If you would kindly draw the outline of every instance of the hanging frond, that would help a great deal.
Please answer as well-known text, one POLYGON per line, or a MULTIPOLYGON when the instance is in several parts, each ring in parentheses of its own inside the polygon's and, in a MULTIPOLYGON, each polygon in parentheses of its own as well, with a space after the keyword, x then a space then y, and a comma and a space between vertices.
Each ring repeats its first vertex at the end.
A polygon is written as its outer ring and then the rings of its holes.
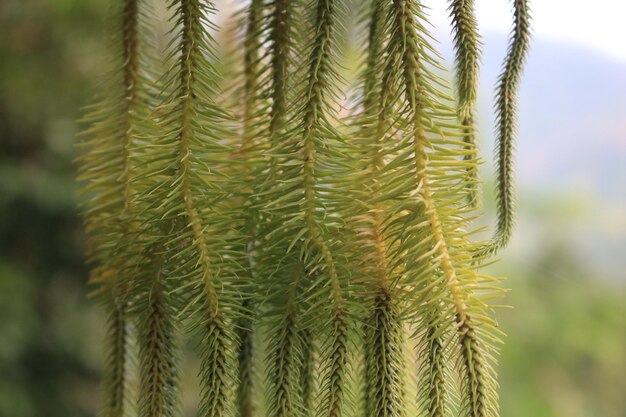
MULTIPOLYGON (((292 304, 287 306, 285 311, 280 315, 282 319, 269 329, 267 367, 267 383, 268 389, 267 404, 270 417, 304 416, 300 387, 303 358, 302 351, 303 342, 300 337, 301 332, 296 321, 298 319, 299 313, 292 304)), ((291 293, 286 299, 292 301, 294 297, 291 293)), ((293 289, 288 291, 292 293, 293 289)))
POLYGON ((445 332, 448 331, 439 324, 440 320, 441 309, 437 309, 432 317, 425 318, 425 323, 421 325, 427 330, 425 334, 419 335, 424 341, 421 345, 420 355, 421 367, 419 371, 421 378, 420 384, 418 386, 418 402, 426 412, 426 415, 434 417, 445 417, 451 414, 451 406, 450 391, 449 368, 447 365, 447 359, 450 355, 446 347, 447 338, 445 332))
MULTIPOLYGON (((464 129, 467 154, 464 158, 471 161, 476 159, 477 149, 475 139, 475 106, 478 93, 480 45, 477 20, 475 16, 475 7, 474 0, 451 0, 449 10, 452 21, 452 27, 455 52, 456 74, 456 90, 458 98, 457 108, 460 122, 464 129)), ((471 164, 468 168, 466 181, 468 189, 468 203, 474 207, 478 205, 478 168, 476 164, 471 164)))
POLYGON ((365 317, 365 334, 364 338, 365 372, 364 410, 367 416, 404 416, 407 410, 404 404, 406 392, 404 377, 405 362, 404 357, 404 325, 401 315, 401 296, 396 285, 398 276, 391 263, 389 251, 393 245, 386 231, 388 201, 381 178, 387 158, 385 154, 386 143, 395 118, 393 110, 398 102, 398 96, 393 87, 398 81, 397 56, 389 43, 390 30, 387 24, 391 2, 373 1, 370 22, 368 52, 363 78, 362 115, 355 118, 357 126, 356 141, 353 153, 360 156, 360 172, 355 179, 355 200, 363 203, 358 215, 353 218, 354 226, 357 233, 355 245, 361 249, 355 251, 362 254, 359 278, 367 294, 367 308, 370 312, 365 317))
POLYGON ((405 415, 405 383, 403 379, 404 369, 403 350, 404 342, 404 332, 397 308, 392 305, 393 302, 387 294, 380 294, 376 299, 372 319, 366 332, 366 354, 369 359, 367 366, 368 391, 366 401, 367 417, 383 416, 388 417, 401 417, 405 415))
POLYGON ((449 173, 467 164, 459 164, 453 151, 447 151, 439 147, 437 158, 425 151, 429 142, 435 145, 435 138, 427 139, 426 132, 427 126, 437 126, 434 133, 441 134, 444 146, 448 135, 454 135, 454 131, 448 132, 438 126, 434 117, 441 119, 446 117, 445 107, 439 104, 442 95, 432 91, 433 79, 423 62, 428 62, 428 43, 418 35, 425 29, 418 19, 424 19, 420 3, 412 0, 394 0, 394 35, 401 46, 402 58, 404 91, 409 117, 409 131, 412 135, 413 154, 418 185, 419 204, 424 208, 424 219, 428 224, 434 259, 445 282, 445 287, 453 303, 464 373, 462 380, 467 383, 462 410, 469 416, 476 417, 497 415, 497 396, 490 359, 490 347, 488 341, 478 336, 480 324, 472 316, 484 317, 488 326, 492 321, 485 312, 486 307, 482 302, 468 307, 469 300, 479 288, 475 273, 468 269, 467 249, 461 246, 464 237, 455 216, 446 215, 463 212, 463 208, 455 201, 462 192, 450 195, 449 173), (446 187, 445 192, 438 191, 442 182, 446 187), (472 281, 473 285, 468 287, 468 281, 472 281), (459 249, 466 249, 455 255, 459 249))
POLYGON ((308 330, 303 330, 300 335, 300 339, 302 343, 301 349, 302 361, 300 372, 300 381, 299 385, 304 417, 307 417, 311 416, 311 412, 314 408, 313 402, 316 392, 316 371, 317 367, 316 358, 316 346, 312 332, 308 330))
POLYGON ((138 416, 143 417, 161 416, 166 417, 176 417, 180 415, 181 409, 179 390, 179 379, 177 353, 175 341, 176 337, 176 330, 173 321, 174 315, 167 291, 163 286, 162 276, 157 272, 150 293, 146 294, 147 302, 143 305, 139 318, 138 334, 139 344, 140 372, 140 382, 138 416))
MULTIPOLYGON (((238 328, 237 338, 239 343, 238 348, 238 362, 239 370, 238 375, 239 385, 237 386, 236 401, 238 413, 238 417, 252 417, 255 413, 256 409, 254 397, 255 379, 255 365, 254 361, 255 357, 254 340, 254 320, 239 320, 237 330, 238 328)), ((250 307, 248 303, 243 305, 244 310, 250 307)))
POLYGON ((139 348, 139 417, 176 417, 180 415, 178 340, 192 331, 198 343, 201 417, 351 417, 402 417, 416 413, 433 417, 497 417, 499 413, 495 364, 501 335, 489 303, 501 295, 499 280, 479 273, 479 264, 509 240, 512 228, 512 151, 516 120, 516 95, 528 46, 528 7, 525 0, 514 0, 515 24, 497 91, 498 227, 491 243, 473 243, 478 164, 474 122, 481 46, 472 0, 449 0, 456 60, 456 99, 452 97, 441 55, 435 50, 422 0, 372 0, 359 5, 353 0, 248 0, 228 23, 228 37, 218 33, 222 49, 215 44, 215 4, 202 0, 169 0, 170 42, 161 61, 150 58, 147 24, 152 19, 141 0, 125 0, 119 11, 116 66, 98 104, 90 109, 80 158, 85 217, 94 291, 104 302, 108 312, 105 417, 128 416, 129 332, 136 328, 139 348), (350 100, 349 120, 344 120, 344 83, 340 75, 341 52, 353 21, 369 26, 361 76, 350 100), (218 63, 217 50, 229 64, 218 63))
POLYGON ((235 400, 239 417, 254 417, 257 407, 255 397, 257 378, 257 365, 258 359, 255 347, 255 334, 258 328, 256 323, 258 300, 254 295, 257 289, 254 282, 257 273, 256 269, 258 246, 261 240, 259 226, 260 217, 253 196, 259 191, 254 188, 255 178, 260 175, 265 167, 260 150, 268 144, 259 127, 261 100, 259 91, 262 45, 260 33, 265 10, 262 0, 252 0, 241 12, 240 24, 246 28, 243 34, 243 59, 241 105, 241 138, 236 156, 242 163, 234 173, 244 179, 246 187, 241 190, 240 195, 235 204, 245 207, 244 233, 249 240, 246 245, 245 275, 250 283, 242 302, 242 309, 245 313, 235 322, 238 342, 238 376, 239 382, 235 400))
MULTIPOLYGON (((321 365, 328 373, 321 381, 322 399, 318 406, 320 413, 339 414, 342 406, 344 384, 343 379, 347 365, 347 321, 341 280, 346 278, 340 276, 329 237, 335 220, 322 211, 333 203, 327 195, 330 183, 328 175, 324 175, 325 164, 332 162, 324 152, 333 152, 333 143, 338 135, 328 120, 330 107, 325 101, 333 93, 330 89, 334 83, 332 77, 331 51, 338 10, 334 1, 320 1, 314 4, 315 14, 311 35, 304 34, 302 38, 311 39, 312 43, 300 57, 291 49, 301 38, 285 30, 284 19, 287 13, 297 14, 299 5, 276 2, 268 23, 270 60, 272 66, 268 96, 272 99, 270 111, 269 132, 273 147, 269 155, 271 167, 267 176, 267 190, 257 196, 263 215, 268 217, 266 239, 263 245, 278 262, 290 264, 304 263, 304 277, 294 277, 292 271, 286 270, 290 278, 282 278, 282 269, 273 273, 283 286, 287 279, 296 279, 307 294, 305 299, 284 300, 278 309, 295 302, 302 321, 310 314, 312 306, 321 307, 328 312, 327 320, 334 323, 335 332, 330 334, 321 341, 321 365), (298 96, 295 108, 290 114, 281 109, 288 96, 285 90, 289 85, 305 90, 298 96), (304 78, 300 83, 300 74, 292 69, 296 62, 301 62, 309 68, 302 71, 304 78), (329 291, 330 305, 325 305, 326 291, 329 291)), ((302 348, 302 362, 296 364, 302 377, 301 409, 308 413, 306 403, 311 397, 309 377, 313 342, 309 341, 302 348)), ((301 339, 310 332, 305 324, 301 329, 301 339)), ((298 396, 291 391, 292 398, 298 396)))
POLYGON ((255 44, 264 52, 258 61, 257 80, 259 104, 253 126, 259 132, 264 131, 261 137, 267 140, 267 145, 260 143, 262 165, 259 171, 254 172, 257 187, 251 198, 253 209, 263 221, 258 228, 259 241, 255 252, 259 267, 255 269, 257 292, 264 295, 263 306, 259 306, 259 317, 263 318, 257 325, 265 330, 266 359, 265 380, 266 413, 273 417, 303 416, 301 381, 303 362, 301 333, 304 329, 300 323, 301 309, 296 300, 299 288, 304 280, 304 269, 297 256, 287 256, 284 247, 274 247, 269 241, 284 220, 265 209, 280 171, 278 156, 268 152, 280 139, 287 129, 292 82, 290 75, 295 68, 294 47, 297 43, 294 24, 297 14, 297 5, 290 0, 271 0, 263 3, 260 12, 263 17, 260 29, 246 34, 246 42, 255 44))
POLYGON ((314 2, 316 16, 311 37, 312 43, 307 61, 306 90, 303 95, 302 109, 294 116, 296 123, 295 135, 286 142, 290 145, 285 155, 285 163, 297 168, 292 183, 302 190, 300 208, 303 219, 301 224, 294 224, 295 228, 289 234, 302 236, 300 253, 304 260, 312 288, 328 288, 329 296, 322 296, 321 300, 330 299, 330 305, 326 307, 329 313, 328 333, 322 342, 321 357, 322 376, 321 385, 321 399, 316 410, 317 415, 335 417, 341 416, 347 387, 346 378, 349 368, 348 353, 348 322, 345 288, 347 284, 347 269, 339 269, 337 263, 340 250, 330 238, 338 222, 332 212, 337 200, 332 198, 333 180, 332 175, 337 172, 332 156, 338 153, 340 145, 338 141, 339 134, 332 124, 334 106, 328 100, 333 98, 333 86, 337 85, 338 75, 334 72, 333 49, 336 45, 335 32, 337 28, 338 14, 342 13, 340 2, 333 0, 318 0, 314 2), (316 274, 325 281, 316 283, 316 274))
MULTIPOLYGON (((478 290, 479 278, 471 268, 471 253, 475 245, 468 241, 466 232, 469 210, 464 201, 468 191, 463 182, 467 176, 464 171, 476 163, 463 157, 468 154, 465 148, 463 126, 456 125, 456 110, 451 99, 438 89, 445 84, 430 68, 441 69, 430 43, 420 2, 394 0, 387 15, 387 41, 384 70, 371 72, 382 73, 381 96, 373 102, 382 103, 372 129, 360 129, 372 138, 363 143, 372 152, 366 158, 370 166, 367 192, 370 196, 366 214, 361 215, 370 224, 360 228, 362 236, 375 237, 368 247, 378 248, 371 256, 381 268, 379 274, 392 282, 395 288, 400 288, 398 301, 402 313, 423 318, 416 322, 423 360, 420 402, 426 405, 429 415, 446 415, 450 407, 445 388, 450 378, 441 362, 441 355, 456 352, 466 360, 463 380, 473 380, 481 389, 466 388, 466 395, 472 405, 463 406, 469 416, 492 415, 497 412, 495 389, 492 382, 490 359, 484 352, 490 349, 482 339, 469 349, 450 349, 450 329, 482 326, 469 318, 469 311, 476 308, 480 317, 486 307, 471 293, 466 293, 470 281, 478 290), (484 371, 473 374, 478 367, 484 371), (467 306, 470 298, 473 306, 467 306)), ((457 332, 460 346, 467 345, 466 334, 457 332)), ((485 328, 490 329, 490 319, 486 319, 485 328)), ((363 275, 374 277, 373 271, 363 275)))
POLYGON ((268 26, 265 30, 269 41, 270 65, 265 71, 269 71, 271 83, 268 87, 269 91, 268 95, 271 100, 271 107, 269 113, 269 134, 271 139, 275 141, 275 136, 284 129, 288 118, 289 94, 287 90, 293 84, 289 84, 289 74, 293 69, 294 59, 292 55, 294 52, 293 48, 297 41, 296 29, 293 23, 298 21, 295 0, 271 0, 266 5, 269 9, 268 26))
POLYGON ((529 46, 530 32, 530 13, 527 0, 513 0, 514 14, 514 23, 502 72, 499 77, 496 92, 496 188, 497 210, 497 228, 494 236, 489 244, 477 252, 477 257, 482 258, 496 252, 507 245, 511 237, 514 225, 515 215, 513 164, 514 141, 517 127, 517 94, 525 61, 529 46))
POLYGON ((262 44, 260 32, 262 28, 262 21, 264 14, 263 0, 252 0, 246 10, 245 20, 246 30, 243 44, 244 48, 244 71, 243 100, 244 104, 243 119, 242 148, 247 149, 253 147, 253 136, 255 132, 254 127, 254 123, 255 119, 258 115, 258 106, 259 70, 261 66, 261 46, 262 44))
POLYGON ((246 288, 239 274, 245 254, 245 240, 241 233, 242 214, 230 204, 237 186, 229 175, 233 162, 230 158, 233 152, 230 143, 232 118, 214 102, 218 89, 218 78, 212 40, 208 31, 215 27, 209 18, 213 11, 213 5, 197 0, 170 1, 174 35, 170 50, 170 60, 173 64, 162 78, 161 92, 162 102, 154 112, 157 125, 142 147, 143 164, 139 178, 145 190, 138 198, 145 211, 144 229, 140 239, 141 246, 148 248, 163 248, 168 281, 172 282, 173 314, 177 317, 194 317, 192 329, 199 333, 201 365, 200 371, 202 388, 200 414, 209 417, 231 416, 237 376, 233 322, 242 312, 240 291, 246 288))
POLYGON ((107 356, 105 364, 105 371, 103 384, 104 388, 104 416, 109 417, 122 417, 126 415, 125 411, 128 402, 127 393, 129 389, 128 382, 127 370, 129 363, 129 328, 126 308, 119 308, 112 308, 109 314, 107 325, 107 356))
POLYGON ((119 256, 120 251, 126 251, 124 242, 129 242, 129 232, 135 229, 136 195, 140 188, 134 181, 138 163, 136 152, 140 137, 150 128, 146 120, 150 109, 149 86, 151 82, 149 75, 147 50, 150 45, 148 35, 151 15, 144 2, 137 0, 126 0, 115 7, 112 19, 116 28, 111 40, 111 60, 115 66, 100 88, 100 101, 89 108, 89 112, 82 120, 90 126, 81 134, 84 138, 80 145, 79 168, 79 180, 84 183, 80 193, 85 199, 83 211, 88 237, 88 258, 94 265, 90 282, 98 287, 93 291, 103 302, 108 315, 107 341, 108 355, 104 372, 105 386, 103 415, 107 417, 121 417, 127 415, 129 410, 128 377, 131 356, 129 338, 131 315, 129 311, 132 300, 128 294, 132 279, 129 273, 129 255, 119 256))

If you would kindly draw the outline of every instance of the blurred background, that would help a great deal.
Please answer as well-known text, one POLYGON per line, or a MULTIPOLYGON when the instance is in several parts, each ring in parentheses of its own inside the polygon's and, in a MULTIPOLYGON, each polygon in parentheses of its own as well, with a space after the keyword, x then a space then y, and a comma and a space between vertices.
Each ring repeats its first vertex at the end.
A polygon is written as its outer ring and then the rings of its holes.
MULTIPOLYGON (((508 334, 499 365, 503 417, 622 417, 626 415, 626 57, 624 17, 626 7, 616 0, 539 2, 534 1, 535 37, 522 88, 517 164, 519 221, 514 241, 491 272, 508 277, 507 286, 512 289, 505 302, 515 308, 498 312, 501 326, 508 334)), ((0 417, 86 417, 97 415, 102 353, 102 311, 88 300, 83 252, 84 238, 76 211, 74 166, 77 120, 97 86, 103 60, 103 31, 108 11, 107 0, 1 0, 0 5, 0 417)), ((508 1, 478 0, 478 16, 484 36, 483 74, 479 114, 484 164, 486 222, 492 217, 492 91, 506 47, 510 13, 508 1)), ((452 57, 444 2, 432 2, 432 20, 444 57, 452 57)))

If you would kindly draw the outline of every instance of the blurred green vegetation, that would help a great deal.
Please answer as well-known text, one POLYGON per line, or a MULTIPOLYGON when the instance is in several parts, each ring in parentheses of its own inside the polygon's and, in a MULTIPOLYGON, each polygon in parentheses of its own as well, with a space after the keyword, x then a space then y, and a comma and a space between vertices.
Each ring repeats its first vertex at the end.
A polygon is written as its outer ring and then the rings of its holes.
POLYGON ((73 153, 77 127, 75 121, 92 88, 98 54, 101 50, 102 2, 90 1, 2 0, 0 7, 0 318, 0 415, 20 417, 33 416, 94 416, 94 401, 99 375, 99 360, 89 328, 93 325, 94 309, 85 296, 86 269, 83 265, 80 223, 75 213, 73 153))
MULTIPOLYGON (((88 103, 97 82, 103 55, 103 28, 108 2, 95 0, 1 0, 0 15, 0 318, 0 416, 25 417, 95 416, 98 408, 98 385, 101 363, 102 313, 86 297, 86 269, 83 263, 83 236, 75 207, 74 148, 81 106, 88 103)), ((540 210, 532 220, 545 223, 546 234, 535 243, 543 246, 529 255, 511 248, 494 270, 509 277, 507 286, 513 288, 505 302, 516 308, 499 312, 501 327, 509 334, 502 352, 500 371, 503 417, 620 417, 626 415, 626 294, 623 281, 597 278, 586 266, 585 254, 577 252, 568 237, 557 238, 550 224, 550 210, 540 210)), ((533 208, 555 203, 534 201, 533 208)), ((576 222, 576 212, 568 214, 576 222)))
POLYGON ((600 279, 585 267, 585 259, 574 255, 565 243, 554 243, 544 240, 547 245, 539 256, 526 262, 504 262, 496 268, 510 277, 505 284, 512 289, 506 301, 513 309, 500 311, 500 325, 507 333, 500 366, 503 417, 566 417, 623 416, 626 412, 626 385, 624 379, 626 368, 626 292, 619 284, 600 279))

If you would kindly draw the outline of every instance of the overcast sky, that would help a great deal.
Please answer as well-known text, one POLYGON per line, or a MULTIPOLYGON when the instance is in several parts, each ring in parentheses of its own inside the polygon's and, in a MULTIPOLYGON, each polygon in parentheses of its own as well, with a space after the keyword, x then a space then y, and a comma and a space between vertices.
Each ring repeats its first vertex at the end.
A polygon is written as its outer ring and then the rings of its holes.
MULTIPOLYGON (((626 0, 535 0, 530 2, 533 19, 533 33, 536 38, 542 38, 576 44, 593 49, 615 59, 626 62, 626 0)), ((476 0, 477 14, 482 31, 496 31, 509 32, 511 23, 511 0, 476 0)), ((432 23, 437 27, 441 27, 447 18, 445 7, 448 2, 441 1, 437 2, 425 2, 433 8, 432 13, 432 23)))

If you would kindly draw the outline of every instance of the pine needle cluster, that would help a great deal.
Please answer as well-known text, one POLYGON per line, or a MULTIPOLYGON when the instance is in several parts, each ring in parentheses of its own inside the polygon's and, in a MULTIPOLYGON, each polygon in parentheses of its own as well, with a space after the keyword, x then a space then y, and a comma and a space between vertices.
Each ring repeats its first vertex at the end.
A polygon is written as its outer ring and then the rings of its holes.
POLYGON ((238 21, 236 65, 232 75, 221 70, 214 33, 218 32, 215 4, 205 0, 167 0, 171 41, 164 53, 155 48, 150 0, 123 0, 114 14, 113 68, 96 104, 89 109, 79 159, 92 286, 108 313, 108 339, 103 416, 173 417, 182 415, 179 381, 180 345, 186 339, 197 340, 201 394, 197 414, 208 417, 402 417, 406 415, 493 417, 499 415, 495 366, 501 333, 493 316, 494 300, 503 294, 498 279, 482 274, 479 267, 509 240, 513 226, 512 155, 516 121, 515 99, 528 46, 529 18, 526 0, 514 0, 514 28, 496 94, 498 227, 492 242, 475 241, 471 222, 476 218, 479 188, 475 114, 481 45, 472 0, 449 0, 456 59, 454 94, 443 75, 446 71, 428 30, 427 7, 421 0, 373 0, 357 4, 348 0, 249 0, 233 18, 238 21), (345 32, 362 31, 364 61, 349 112, 344 110, 346 84, 340 75, 345 32), (133 394, 128 378, 138 369, 139 396, 133 394))

